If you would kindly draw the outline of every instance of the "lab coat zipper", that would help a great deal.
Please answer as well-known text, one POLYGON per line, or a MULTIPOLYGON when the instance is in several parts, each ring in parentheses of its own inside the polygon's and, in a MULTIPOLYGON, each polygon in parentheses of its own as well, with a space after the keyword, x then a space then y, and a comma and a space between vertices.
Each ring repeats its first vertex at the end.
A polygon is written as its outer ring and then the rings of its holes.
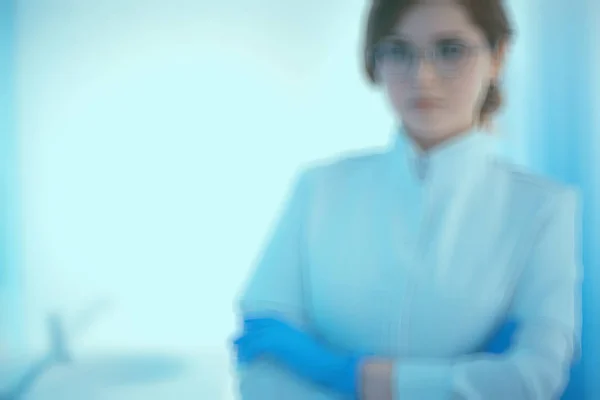
POLYGON ((429 206, 424 202, 430 197, 426 194, 429 188, 426 181, 428 169, 428 159, 421 157, 416 160, 413 166, 418 180, 420 184, 419 188, 418 209, 415 211, 418 215, 414 240, 410 249, 411 253, 409 259, 408 267, 405 273, 406 281, 404 285, 405 291, 400 301, 400 308, 398 338, 400 345, 396 347, 410 352, 410 336, 411 332, 410 325, 412 315, 411 305, 416 294, 419 282, 418 276, 419 270, 423 268, 423 251, 426 228, 429 223, 429 213, 425 213, 429 206))

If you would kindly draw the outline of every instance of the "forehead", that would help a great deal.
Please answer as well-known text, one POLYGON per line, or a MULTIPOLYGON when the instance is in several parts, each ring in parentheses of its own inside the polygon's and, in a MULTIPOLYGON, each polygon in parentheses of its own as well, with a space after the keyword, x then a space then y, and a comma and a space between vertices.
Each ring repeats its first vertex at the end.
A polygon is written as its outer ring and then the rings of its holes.
POLYGON ((413 6, 407 10, 396 24, 392 32, 394 34, 400 35, 417 43, 427 43, 442 35, 449 33, 457 34, 468 39, 481 40, 485 37, 479 28, 473 24, 466 9, 454 0, 427 0, 413 6))

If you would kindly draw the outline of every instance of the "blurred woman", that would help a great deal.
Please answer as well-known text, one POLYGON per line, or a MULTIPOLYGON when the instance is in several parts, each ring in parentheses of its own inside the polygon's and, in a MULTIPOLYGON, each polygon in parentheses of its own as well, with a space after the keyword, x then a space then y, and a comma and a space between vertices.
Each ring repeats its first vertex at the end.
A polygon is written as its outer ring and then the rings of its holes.
POLYGON ((285 209, 250 278, 238 306, 243 330, 235 341, 241 396, 243 400, 348 398, 418 400, 439 399, 554 399, 560 396, 568 380, 569 367, 578 350, 581 281, 577 250, 577 197, 574 190, 511 165, 495 156, 488 128, 501 104, 500 77, 512 31, 502 0, 442 0, 434 1, 378 0, 371 5, 366 31, 365 64, 369 81, 382 87, 399 123, 388 150, 347 156, 303 170, 293 187, 285 209), (499 352, 493 339, 500 332, 505 343, 499 352))

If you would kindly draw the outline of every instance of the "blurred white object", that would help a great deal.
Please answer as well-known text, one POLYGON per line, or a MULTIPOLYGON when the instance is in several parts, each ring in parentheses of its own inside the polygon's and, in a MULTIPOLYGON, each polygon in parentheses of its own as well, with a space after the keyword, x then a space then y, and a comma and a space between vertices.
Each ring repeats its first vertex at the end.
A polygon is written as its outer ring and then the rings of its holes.
POLYGON ((72 355, 74 344, 96 320, 98 312, 106 309, 106 302, 99 302, 75 318, 68 324, 56 313, 49 316, 47 323, 47 332, 49 336, 49 351, 45 354, 26 357, 16 360, 0 360, 0 400, 134 400, 138 398, 146 400, 203 399, 232 400, 230 379, 228 353, 225 348, 216 351, 208 350, 200 354, 185 353, 180 350, 172 351, 141 350, 137 351, 119 350, 98 350, 91 354, 72 355))
POLYGON ((176 380, 188 367, 184 358, 170 355, 150 354, 117 354, 113 355, 100 355, 72 363, 54 367, 43 376, 38 383, 24 399, 37 399, 41 400, 60 399, 90 399, 113 398, 109 393, 116 392, 146 385, 156 385, 162 382, 176 380))
POLYGON ((225 352, 218 354, 213 352, 200 355, 182 355, 153 353, 149 351, 139 353, 91 356, 72 364, 56 367, 47 373, 23 400, 141 400, 204 399, 225 400, 234 398, 229 393, 229 376, 228 365, 224 357, 225 352))
POLYGON ((66 334, 61 318, 58 314, 51 314, 48 319, 47 325, 50 342, 48 352, 35 361, 31 361, 23 358, 15 361, 3 361, 4 370, 0 372, 0 376, 3 377, 0 387, 0 400, 20 400, 36 382, 39 377, 43 375, 55 365, 69 362, 70 360, 66 334))
MULTIPOLYGON (((54 365, 38 377, 21 397, 0 397, 1 400, 132 400, 140 399, 149 400, 195 399, 228 400, 233 399, 227 354, 224 349, 220 352, 210 351, 200 355, 180 354, 171 354, 167 352, 153 351, 103 353, 85 356, 70 363, 54 365)), ((10 387, 14 389, 14 382, 32 365, 31 361, 11 364, 3 363, 0 369, 0 375, 7 377, 3 372, 7 366, 14 371, 10 387)))

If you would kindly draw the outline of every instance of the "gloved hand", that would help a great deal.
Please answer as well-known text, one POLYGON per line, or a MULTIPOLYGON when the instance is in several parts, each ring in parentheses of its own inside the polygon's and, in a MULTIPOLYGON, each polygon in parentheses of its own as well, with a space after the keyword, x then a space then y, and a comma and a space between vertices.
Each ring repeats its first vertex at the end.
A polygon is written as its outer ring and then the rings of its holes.
POLYGON ((503 324, 491 339, 486 345, 484 349, 486 353, 500 354, 504 353, 510 349, 511 341, 517 329, 518 325, 516 321, 512 320, 508 320, 503 324))
POLYGON ((244 333, 234 341, 240 363, 249 363, 262 356, 271 357, 301 377, 319 385, 326 387, 346 396, 353 398, 357 397, 359 374, 362 357, 355 355, 336 352, 319 343, 313 338, 304 332, 281 319, 273 318, 247 318, 244 322, 244 333))

